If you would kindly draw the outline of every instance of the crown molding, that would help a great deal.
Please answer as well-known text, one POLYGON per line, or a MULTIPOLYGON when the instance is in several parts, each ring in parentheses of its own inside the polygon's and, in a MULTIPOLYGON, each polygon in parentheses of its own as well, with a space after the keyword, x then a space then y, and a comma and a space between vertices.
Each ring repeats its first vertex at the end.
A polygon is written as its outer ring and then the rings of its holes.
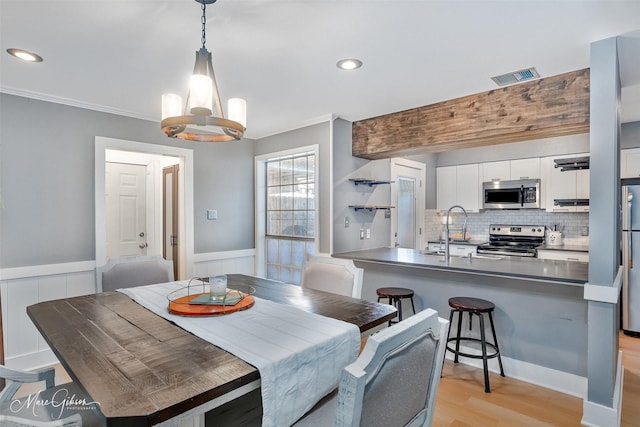
POLYGON ((154 122, 160 122, 157 118, 153 118, 135 113, 129 111, 101 105, 83 102, 69 98, 52 95, 5 86, 0 86, 0 93, 3 93, 48 102, 106 113, 154 122))

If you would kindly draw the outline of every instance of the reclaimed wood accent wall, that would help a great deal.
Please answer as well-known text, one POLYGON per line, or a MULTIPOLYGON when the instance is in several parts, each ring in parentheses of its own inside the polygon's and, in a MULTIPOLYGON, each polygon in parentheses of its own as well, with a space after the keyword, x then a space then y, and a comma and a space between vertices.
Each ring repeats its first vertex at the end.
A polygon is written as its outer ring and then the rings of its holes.
POLYGON ((588 68, 555 76, 522 83, 460 98, 355 122, 352 126, 352 155, 368 159, 379 159, 423 152, 437 152, 583 133, 589 132, 590 95, 590 74, 588 68))

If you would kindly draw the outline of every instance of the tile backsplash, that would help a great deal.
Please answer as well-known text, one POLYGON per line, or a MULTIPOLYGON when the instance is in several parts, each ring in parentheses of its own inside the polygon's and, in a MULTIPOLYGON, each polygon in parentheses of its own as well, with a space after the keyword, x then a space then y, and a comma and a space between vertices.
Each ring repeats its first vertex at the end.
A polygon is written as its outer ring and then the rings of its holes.
MULTIPOLYGON (((565 245, 588 245, 588 236, 582 236, 585 230, 588 234, 589 213, 554 213, 533 209, 531 210, 489 210, 476 213, 468 213, 467 230, 472 240, 481 241, 487 241, 489 237, 489 225, 494 224, 525 225, 543 225, 550 227, 557 225, 562 228, 565 245)), ((425 241, 437 240, 441 237, 447 213, 429 209, 425 211, 425 241)), ((452 211, 450 215, 450 230, 460 231, 464 222, 464 214, 459 211, 452 211)))

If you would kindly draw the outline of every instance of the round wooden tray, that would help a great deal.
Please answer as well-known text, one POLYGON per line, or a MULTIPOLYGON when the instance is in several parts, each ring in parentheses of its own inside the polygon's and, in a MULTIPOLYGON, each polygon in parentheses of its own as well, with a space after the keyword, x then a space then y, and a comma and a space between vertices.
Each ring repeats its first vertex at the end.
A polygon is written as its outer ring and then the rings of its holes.
POLYGON ((248 309, 254 305, 255 301, 253 296, 243 293, 244 297, 235 305, 218 305, 196 304, 190 304, 189 301, 203 294, 192 294, 181 297, 174 300, 170 300, 168 308, 170 313, 185 316, 213 316, 229 314, 235 312, 248 309))

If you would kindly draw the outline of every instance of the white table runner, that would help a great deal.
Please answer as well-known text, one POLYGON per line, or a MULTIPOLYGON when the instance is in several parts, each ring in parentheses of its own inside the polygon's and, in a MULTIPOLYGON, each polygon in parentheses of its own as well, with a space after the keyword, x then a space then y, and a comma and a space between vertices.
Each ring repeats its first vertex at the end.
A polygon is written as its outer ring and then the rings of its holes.
MULTIPOLYGON (((225 315, 209 317, 184 317, 169 313, 167 294, 187 286, 187 281, 123 289, 119 290, 144 307, 199 337, 223 349, 256 367, 260 371, 263 406, 263 426, 289 426, 310 409, 326 394, 337 387, 342 369, 357 358, 360 344, 360 332, 355 325, 334 319, 306 312, 295 307, 276 303, 255 297, 255 305, 247 310, 225 315)), ((186 288, 183 293, 172 294, 172 299, 186 294, 186 288)))

